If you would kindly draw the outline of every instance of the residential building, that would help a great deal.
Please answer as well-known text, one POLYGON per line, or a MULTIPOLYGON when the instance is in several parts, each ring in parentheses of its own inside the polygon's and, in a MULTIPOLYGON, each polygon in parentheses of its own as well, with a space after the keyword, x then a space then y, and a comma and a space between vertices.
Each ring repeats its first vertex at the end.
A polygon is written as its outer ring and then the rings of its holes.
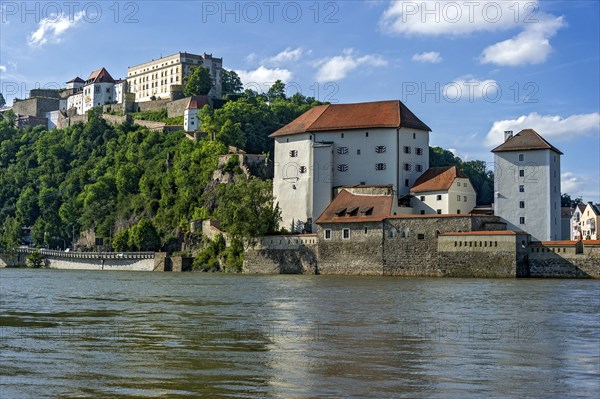
POLYGON ((200 122, 197 116, 200 109, 209 104, 208 97, 206 96, 192 96, 189 101, 184 112, 184 130, 187 132, 192 132, 200 130, 200 122))
POLYGON ((333 188, 360 185, 391 185, 396 195, 407 195, 414 182, 429 166, 429 133, 431 129, 412 113, 402 102, 396 100, 351 104, 333 104, 314 107, 270 136, 275 139, 275 167, 273 185, 273 194, 282 211, 282 226, 292 232, 311 232, 316 228, 315 221, 333 199, 333 188))
POLYGON ((571 221, 571 235, 570 239, 577 241, 582 239, 582 217, 584 212, 586 208, 586 204, 577 204, 573 210, 571 221))
POLYGON ((495 202, 494 206, 495 214, 507 222, 509 230, 524 231, 532 235, 532 240, 541 241, 559 240, 561 236, 561 209, 560 157, 563 153, 532 129, 525 129, 513 136, 512 131, 505 132, 505 142, 493 149, 495 166, 495 202))
POLYGON ((600 209, 595 205, 591 202, 589 202, 582 213, 581 218, 581 232, 583 240, 598 240, 598 232, 597 230, 600 223, 600 209))
POLYGON ((476 193, 468 177, 463 173, 458 170, 456 166, 449 167, 438 167, 430 168, 416 180, 410 192, 414 196, 413 201, 414 214, 467 214, 471 212, 476 204, 476 193))
POLYGON ((177 90, 181 91, 186 78, 194 67, 202 66, 209 69, 213 82, 213 89, 210 91, 209 96, 219 98, 222 96, 221 84, 222 68, 222 58, 216 58, 209 54, 198 55, 185 52, 178 52, 178 53, 147 62, 128 68, 127 80, 130 92, 135 94, 137 102, 150 101, 154 98, 159 99, 167 99, 171 98, 172 92, 177 90))

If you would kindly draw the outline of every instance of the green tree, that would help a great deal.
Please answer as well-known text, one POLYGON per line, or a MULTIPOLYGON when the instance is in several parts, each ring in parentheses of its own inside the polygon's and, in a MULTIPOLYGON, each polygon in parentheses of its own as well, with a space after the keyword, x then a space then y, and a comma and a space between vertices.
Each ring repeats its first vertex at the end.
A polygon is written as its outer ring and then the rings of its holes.
POLYGON ((149 219, 141 219, 138 224, 131 228, 130 235, 128 242, 130 248, 133 248, 139 251, 156 251, 160 249, 160 238, 154 225, 149 219))
POLYGON ((222 77, 222 90, 223 94, 236 94, 241 93, 243 89, 243 85, 241 79, 235 71, 231 71, 223 69, 221 77, 222 77))
POLYGON ((6 102, 4 97, 2 93, 0 91, 0 107, 1 107, 5 106, 6 102))
POLYGON ((190 72, 185 81, 184 89, 184 93, 186 96, 201 95, 207 95, 213 87, 213 83, 209 68, 204 67, 200 66, 198 67, 193 67, 190 72))
POLYGON ((28 267, 33 268, 40 268, 45 266, 45 258, 39 251, 35 250, 30 254, 26 257, 26 262, 28 267))
POLYGON ((8 249, 12 249, 16 248, 20 245, 21 239, 21 226, 15 218, 11 217, 7 217, 4 222, 0 228, 0 248, 8 249))
POLYGON ((563 193, 562 195, 561 193, 561 207, 568 207, 572 208, 578 205, 580 205, 584 204, 582 198, 578 197, 574 199, 568 194, 567 193, 563 193))
POLYGON ((277 79, 274 83, 269 89, 267 93, 267 96, 270 101, 273 101, 278 99, 281 100, 286 100, 285 85, 281 80, 277 79))
POLYGON ((112 244, 113 249, 116 251, 121 252, 128 251, 129 249, 128 242, 129 244, 130 237, 130 233, 128 229, 124 229, 117 233, 113 239, 112 244))

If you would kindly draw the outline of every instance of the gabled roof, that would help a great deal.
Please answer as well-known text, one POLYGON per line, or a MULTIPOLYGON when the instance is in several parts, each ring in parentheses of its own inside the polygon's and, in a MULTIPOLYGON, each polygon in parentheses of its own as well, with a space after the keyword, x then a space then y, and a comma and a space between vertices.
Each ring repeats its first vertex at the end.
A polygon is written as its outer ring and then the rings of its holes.
POLYGON ((68 81, 65 83, 84 83, 85 81, 79 77, 78 76, 76 77, 75 78, 68 81))
POLYGON ((274 137, 312 132, 377 128, 397 128, 404 127, 427 131, 432 130, 417 117, 400 100, 383 101, 348 104, 333 104, 316 106, 269 136, 274 137))
POLYGON ((195 96, 191 96, 187 106, 186 109, 200 109, 204 107, 205 105, 209 105, 208 98, 207 96, 203 96, 197 95, 195 96))
POLYGON ((589 207, 596 216, 600 215, 600 209, 598 209, 598 207, 592 203, 588 203, 586 206, 585 211, 589 207))
POLYGON ((448 190, 454 182, 456 178, 468 178, 465 174, 458 170, 456 166, 448 166, 446 167, 436 167, 430 168, 417 179, 411 189, 411 192, 415 192, 444 191, 448 190))
POLYGON ((561 207, 561 219, 569 219, 571 218, 573 213, 573 209, 569 207, 561 207))
POLYGON ((101 68, 96 70, 92 72, 88 78, 85 83, 87 84, 100 83, 115 83, 115 81, 112 77, 104 67, 101 68))
POLYGON ((492 150, 492 152, 518 151, 548 149, 556 152, 562 155, 563 153, 547 141, 533 129, 524 129, 512 137, 507 140, 502 144, 492 150))
POLYGON ((581 212, 579 213, 583 213, 586 207, 586 205, 584 204, 579 204, 577 206, 576 204, 576 208, 581 212))
POLYGON ((393 200, 393 196, 389 195, 373 195, 353 194, 347 190, 343 189, 333 201, 329 205, 317 220, 316 224, 329 223, 366 222, 379 222, 391 215, 393 200))

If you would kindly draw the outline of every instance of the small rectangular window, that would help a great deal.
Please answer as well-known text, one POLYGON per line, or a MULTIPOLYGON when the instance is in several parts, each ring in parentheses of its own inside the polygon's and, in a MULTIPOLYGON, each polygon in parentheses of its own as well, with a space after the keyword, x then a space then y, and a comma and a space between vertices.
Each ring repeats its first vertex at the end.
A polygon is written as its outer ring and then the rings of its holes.
POLYGON ((461 195, 457 195, 457 201, 459 201, 460 203, 461 199, 461 195))
POLYGON ((461 214, 461 210, 457 210, 457 214, 461 214))
POLYGON ((413 139, 416 139, 416 133, 413 133, 413 139))
POLYGON ((460 187, 461 185, 461 183, 459 182, 457 182, 457 186, 460 187))
POLYGON ((441 209, 437 209, 437 214, 442 214, 442 210, 441 209))
POLYGON ((520 201, 519 204, 519 208, 524 209, 525 207, 525 201, 520 201))
POLYGON ((423 149, 419 147, 416 147, 416 154, 419 155, 423 155, 423 149))
POLYGON ((346 164, 339 164, 341 165, 337 165, 337 170, 340 172, 344 172, 348 171, 348 165, 346 164))
POLYGON ((341 155, 344 155, 348 153, 348 147, 338 147, 337 149, 337 153, 341 155))
POLYGON ((359 149, 357 149, 357 155, 360 155, 361 154, 361 150, 359 149))
POLYGON ((343 239, 349 239, 350 237, 350 229, 346 228, 344 228, 343 231, 343 239))
POLYGON ((519 154, 519 158, 518 156, 519 162, 523 162, 524 160, 524 154, 519 154))
POLYGON ((375 168, 378 171, 382 171, 386 170, 386 164, 384 163, 376 163, 375 168))
POLYGON ((325 229, 325 238, 326 240, 330 240, 332 237, 332 230, 330 229, 325 229))
POLYGON ((409 181, 409 179, 405 179, 405 187, 409 187, 410 186, 409 181))
POLYGON ((426 214, 425 213, 425 210, 421 210, 420 213, 422 215, 426 214))
POLYGON ((467 187, 467 183, 466 182, 462 184, 464 185, 462 186, 467 187))
POLYGON ((524 169, 520 169, 519 171, 519 175, 520 177, 524 177, 524 169))
POLYGON ((437 195, 436 198, 436 200, 441 201, 442 199, 442 195, 437 195))
POLYGON ((425 235, 423 234, 418 234, 417 236, 418 240, 423 240, 425 239, 425 235))
POLYGON ((525 224, 525 217, 520 217, 520 224, 525 224))
POLYGON ((375 148, 375 152, 378 153, 385 153, 386 151, 386 146, 376 146, 375 148))
POLYGON ((299 170, 301 174, 302 173, 306 173, 307 169, 306 166, 300 166, 299 170))
POLYGON ((289 156, 292 157, 297 157, 298 155, 298 151, 296 150, 290 150, 289 152, 289 156))
POLYGON ((467 202, 467 196, 463 196, 463 201, 466 202, 467 202))
POLYGON ((407 154, 411 154, 412 150, 410 146, 404 146, 403 149, 404 153, 407 154))
POLYGON ((416 171, 418 172, 422 172, 423 168, 421 164, 417 164, 416 167, 416 171))
POLYGON ((404 170, 407 171, 411 171, 412 169, 412 165, 409 163, 404 163, 403 166, 404 170))
POLYGON ((525 186, 523 185, 519 185, 519 192, 525 192, 525 186))
POLYGON ((420 200, 424 202, 425 202, 425 196, 420 196, 420 200))

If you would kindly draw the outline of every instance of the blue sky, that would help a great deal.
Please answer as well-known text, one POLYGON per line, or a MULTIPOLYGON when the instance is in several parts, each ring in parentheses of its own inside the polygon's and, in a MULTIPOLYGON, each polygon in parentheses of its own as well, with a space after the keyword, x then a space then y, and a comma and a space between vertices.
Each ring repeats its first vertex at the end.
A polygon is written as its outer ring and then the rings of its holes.
POLYGON ((432 129, 431 144, 450 149, 463 159, 493 161, 490 149, 501 140, 502 131, 533 128, 566 154, 562 158, 563 192, 600 203, 600 76, 599 1, 508 1, 395 1, 267 1, 245 2, 199 1, 18 2, 2 1, 2 19, 0 27, 0 88, 10 103, 14 97, 25 97, 32 87, 58 87, 77 75, 86 78, 92 70, 104 65, 115 78, 125 78, 127 67, 179 51, 206 52, 223 58, 224 68, 237 70, 247 87, 265 90, 276 78, 286 81, 290 95, 297 91, 321 100, 342 103, 400 98, 432 129))

